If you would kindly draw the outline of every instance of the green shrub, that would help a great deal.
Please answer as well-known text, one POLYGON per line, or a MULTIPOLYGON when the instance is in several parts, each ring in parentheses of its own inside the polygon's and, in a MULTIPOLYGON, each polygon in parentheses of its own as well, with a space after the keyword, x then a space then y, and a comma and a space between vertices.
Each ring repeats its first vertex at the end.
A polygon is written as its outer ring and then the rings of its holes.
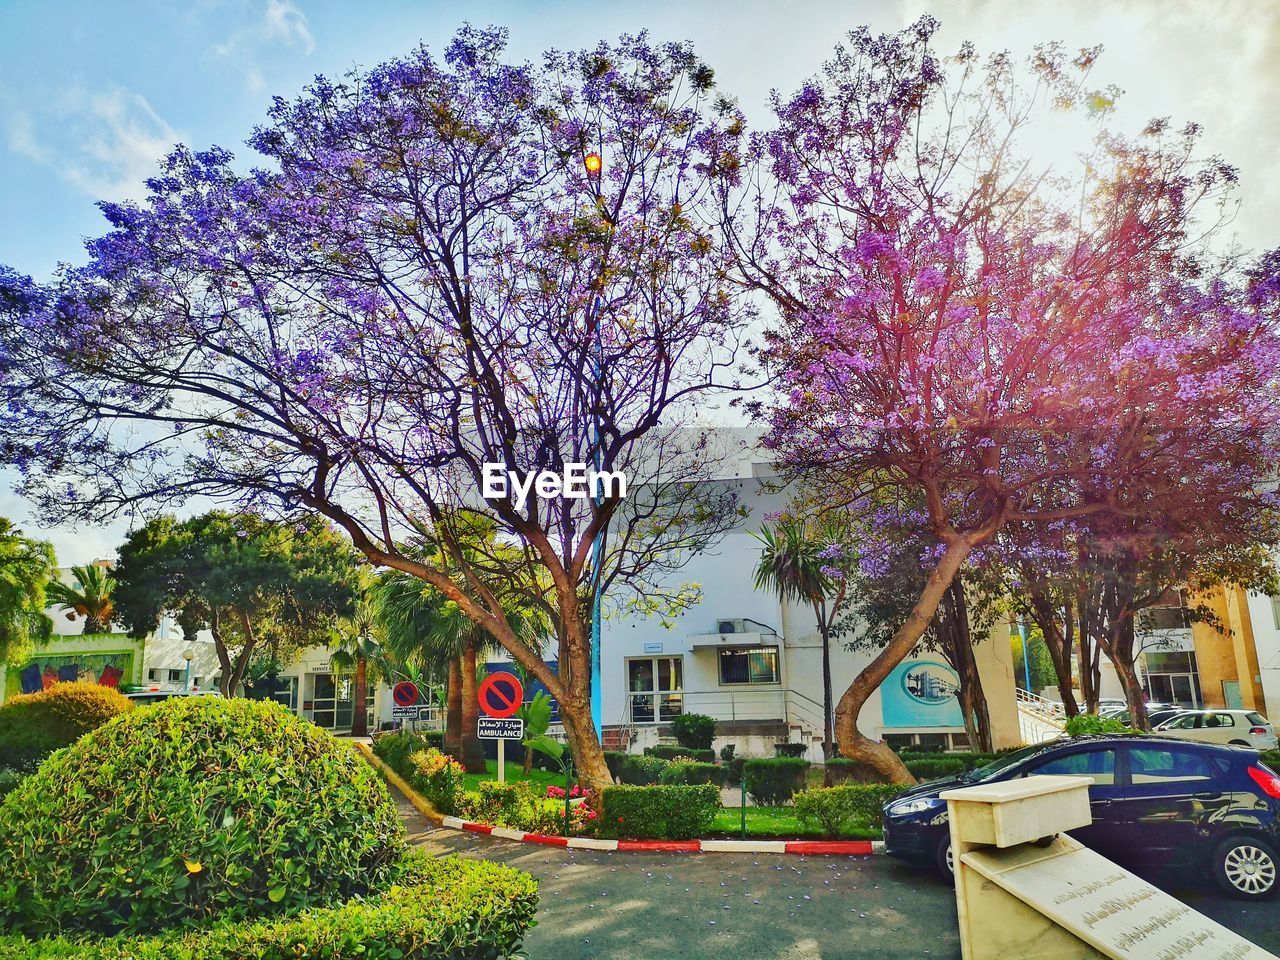
POLYGON ((736 752, 736 744, 731 743, 722 746, 719 752, 719 757, 722 763, 727 763, 733 760, 736 752))
POLYGON ((32 942, 16 937, 0 937, 0 960, 228 960, 438 960, 492 960, 517 954, 527 929, 533 924, 538 900, 536 880, 512 868, 485 861, 427 857, 416 853, 407 857, 396 886, 375 897, 278 918, 249 921, 221 921, 201 929, 158 936, 93 940, 50 939, 32 942))
POLYGON ((667 760, 648 755, 629 755, 620 764, 618 777, 623 784, 639 786, 655 784, 659 782, 662 771, 666 769, 669 764, 667 760))
POLYGON ((945 757, 933 759, 908 760, 906 766, 913 776, 920 780, 929 780, 937 778, 957 775, 966 771, 966 764, 962 760, 945 757))
POLYGON ((1093 714, 1080 714, 1067 719, 1064 729, 1068 736, 1079 736, 1093 734, 1115 734, 1134 733, 1132 729, 1116 719, 1106 718, 1093 714))
POLYGON ((716 758, 715 752, 710 749, 695 749, 679 745, 665 744, 660 744, 644 748, 643 755, 654 757, 669 761, 679 758, 690 758, 699 762, 714 763, 716 758))
POLYGON ((715 720, 710 716, 699 714, 683 714, 672 719, 672 730, 678 742, 681 746, 691 750, 710 750, 714 739, 715 729, 715 720))
POLYGON ((0 706, 0 766, 28 772, 33 771, 52 751, 73 743, 86 733, 134 707, 133 702, 116 690, 96 683, 82 682, 58 683, 38 693, 15 696, 0 706))
POLYGON ((607 836, 631 839, 684 840, 699 837, 710 829, 720 805, 720 790, 710 783, 697 785, 629 786, 608 787, 603 791, 600 824, 601 833, 607 836))
POLYGON ((725 777, 725 783, 735 786, 741 784, 743 775, 743 766, 747 759, 746 757, 735 755, 724 763, 725 777))
POLYGON ((605 761, 611 776, 617 779, 622 765, 628 755, 625 751, 604 751, 604 755, 605 761))
POLYGON ((790 800, 795 792, 804 788, 809 762, 801 758, 777 757, 750 759, 743 764, 743 776, 747 791, 758 806, 775 806, 784 804, 790 800))
POLYGON ((880 775, 870 766, 859 761, 843 757, 833 757, 826 761, 825 767, 833 784, 854 783, 875 783, 881 779, 880 775))
POLYGON ((1261 762, 1274 772, 1280 773, 1280 749, 1267 751, 1260 754, 1260 758, 1261 762))
POLYGON ((433 748, 439 750, 443 747, 443 735, 440 731, 406 732, 382 733, 374 738, 372 747, 374 754, 386 763, 401 776, 409 779, 412 771, 408 763, 408 756, 419 751, 433 748))
POLYGON ((996 753, 975 753, 971 752, 907 751, 903 750, 898 757, 905 763, 920 760, 957 760, 962 762, 965 770, 973 769, 991 762, 1000 755, 996 753))
POLYGON ((21 782, 24 776, 20 771, 9 769, 0 769, 0 799, 16 788, 21 782))
POLYGON ((798 758, 803 757, 808 749, 808 745, 803 743, 779 742, 775 744, 775 757, 798 758))
POLYGON ((440 813, 452 815, 458 812, 462 801, 464 788, 464 768, 456 760, 433 747, 411 753, 407 761, 409 771, 408 782, 419 793, 440 813))
POLYGON ((858 784, 802 790, 794 795, 794 810, 797 820, 803 825, 818 825, 828 836, 839 837, 857 828, 881 829, 883 825, 882 813, 884 804, 905 790, 904 786, 891 784, 858 784))
POLYGON ((724 782, 724 770, 714 763, 694 762, 672 762, 659 774, 659 784, 695 784, 710 783, 719 786, 724 782))
POLYGON ((528 782, 499 783, 492 781, 482 781, 476 791, 468 792, 462 802, 462 812, 467 818, 480 823, 537 833, 563 834, 563 802, 536 795, 528 782))
POLYGON ((37 936, 57 931, 144 932, 197 923, 291 913, 310 906, 328 906, 381 890, 406 847, 398 810, 381 781, 351 747, 272 701, 190 697, 128 712, 53 755, 0 803, 0 928, 37 936))

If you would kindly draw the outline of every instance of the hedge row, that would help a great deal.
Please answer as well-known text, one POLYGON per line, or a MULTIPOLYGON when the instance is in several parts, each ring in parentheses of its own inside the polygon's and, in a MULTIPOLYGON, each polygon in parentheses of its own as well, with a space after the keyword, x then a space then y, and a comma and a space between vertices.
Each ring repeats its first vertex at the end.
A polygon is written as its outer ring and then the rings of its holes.
POLYGON ((716 759, 715 751, 709 748, 694 748, 680 745, 664 744, 660 744, 644 748, 643 755, 660 758, 669 761, 681 757, 688 757, 699 762, 714 763, 716 759))
POLYGON ((536 880, 512 868, 482 860, 430 859, 416 851, 405 859, 400 884, 373 898, 352 901, 340 906, 310 909, 292 916, 248 922, 222 922, 180 934, 95 940, 74 940, 61 937, 32 941, 17 937, 0 937, 0 960, 249 960, 495 960, 516 955, 527 930, 534 925, 538 898, 536 880))
POLYGON ((742 776, 747 791, 758 806, 774 806, 784 804, 790 800, 794 794, 805 786, 809 762, 801 758, 785 757, 748 759, 744 764, 742 776))
POLYGON ((1260 755, 1261 762, 1274 772, 1280 773, 1280 749, 1263 752, 1260 755))
POLYGON ((0 706, 0 767, 31 773, 54 750, 67 746, 118 715, 133 710, 133 702, 114 689, 96 683, 82 682, 64 682, 33 694, 15 696, 0 706))
POLYGON ((684 840, 700 837, 710 829, 721 804, 720 790, 713 784, 692 785, 622 786, 608 787, 603 791, 600 818, 600 832, 602 836, 629 839, 684 840))
POLYGON ((820 826, 827 836, 838 837, 847 835, 854 830, 883 829, 883 806, 905 790, 904 786, 892 784, 857 784, 804 790, 794 795, 794 813, 800 824, 820 826))

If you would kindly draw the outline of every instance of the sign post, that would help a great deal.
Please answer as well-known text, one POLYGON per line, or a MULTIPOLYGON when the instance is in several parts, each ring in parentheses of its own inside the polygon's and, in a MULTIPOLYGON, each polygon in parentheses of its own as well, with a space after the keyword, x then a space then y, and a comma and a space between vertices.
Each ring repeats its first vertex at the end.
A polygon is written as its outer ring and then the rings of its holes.
POLYGON ((524 691, 521 682, 515 675, 503 672, 488 675, 480 684, 477 694, 479 705, 485 716, 478 719, 477 736, 482 739, 497 739, 497 753, 498 779, 500 783, 505 783, 505 739, 524 739, 524 720, 513 717, 522 705, 524 691))
POLYGON ((393 702, 392 715, 393 719, 403 721, 416 721, 420 715, 420 709, 418 705, 420 694, 418 687, 412 681, 401 681, 394 686, 392 692, 393 702))

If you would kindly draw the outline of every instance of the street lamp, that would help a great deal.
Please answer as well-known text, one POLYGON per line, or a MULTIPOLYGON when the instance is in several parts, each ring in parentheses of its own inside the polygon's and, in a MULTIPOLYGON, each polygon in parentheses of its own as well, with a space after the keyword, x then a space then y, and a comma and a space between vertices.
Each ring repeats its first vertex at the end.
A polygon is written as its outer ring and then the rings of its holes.
MULTIPOLYGON (((592 721, 598 736, 603 739, 602 714, 601 645, 601 602, 604 531, 603 526, 595 533, 592 548, 592 620, 590 658, 590 693, 592 721)), ((593 460, 597 475, 603 472, 600 416, 603 368, 601 357, 600 325, 603 303, 597 286, 592 308, 595 322, 596 352, 592 365, 596 383, 596 399, 593 412, 593 460)), ((587 178, 598 187, 602 175, 603 161, 601 155, 593 151, 584 156, 583 162, 587 178)), ((603 505, 603 479, 597 477, 594 498, 598 508, 603 505)))
POLYGON ((189 692, 191 689, 191 665, 194 658, 194 651, 189 647, 184 651, 182 656, 186 663, 185 689, 189 692))

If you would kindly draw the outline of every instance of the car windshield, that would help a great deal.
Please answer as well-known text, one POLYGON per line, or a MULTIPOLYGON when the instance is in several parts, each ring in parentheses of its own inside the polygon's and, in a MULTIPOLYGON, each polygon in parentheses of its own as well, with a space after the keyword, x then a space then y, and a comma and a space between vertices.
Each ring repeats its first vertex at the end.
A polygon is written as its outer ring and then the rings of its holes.
POLYGON ((987 764, 962 774, 959 779, 963 782, 970 783, 979 783, 987 781, 1016 766, 1031 757, 1042 753, 1045 749, 1045 745, 1041 744, 1028 747, 1006 754, 987 764))

